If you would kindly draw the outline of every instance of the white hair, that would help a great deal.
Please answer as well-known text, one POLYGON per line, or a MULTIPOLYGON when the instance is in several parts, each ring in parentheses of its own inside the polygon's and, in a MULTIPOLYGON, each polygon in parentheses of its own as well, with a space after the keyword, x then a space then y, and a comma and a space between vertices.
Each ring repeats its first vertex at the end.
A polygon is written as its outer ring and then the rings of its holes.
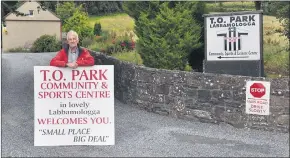
POLYGON ((67 33, 67 39, 68 41, 69 36, 75 36, 78 41, 78 38, 79 40, 78 35, 75 31, 71 30, 67 33))

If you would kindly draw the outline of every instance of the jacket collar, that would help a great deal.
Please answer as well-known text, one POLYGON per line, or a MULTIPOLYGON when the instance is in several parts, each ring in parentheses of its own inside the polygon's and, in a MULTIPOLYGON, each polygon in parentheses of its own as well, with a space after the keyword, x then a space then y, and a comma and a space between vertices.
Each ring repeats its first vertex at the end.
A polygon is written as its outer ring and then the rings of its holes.
MULTIPOLYGON (((64 49, 66 54, 68 55, 69 49, 69 44, 65 44, 64 49)), ((78 58, 80 56, 83 50, 78 44, 77 46, 79 51, 78 58)))

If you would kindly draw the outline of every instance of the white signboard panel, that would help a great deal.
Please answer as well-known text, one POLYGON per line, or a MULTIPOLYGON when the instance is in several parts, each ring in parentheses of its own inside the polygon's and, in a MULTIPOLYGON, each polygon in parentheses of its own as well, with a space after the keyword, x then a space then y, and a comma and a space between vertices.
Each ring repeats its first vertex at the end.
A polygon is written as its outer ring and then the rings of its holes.
POLYGON ((260 60, 261 56, 261 52, 260 48, 261 44, 261 39, 260 32, 261 34, 260 21, 260 14, 252 14, 244 13, 246 14, 232 15, 228 15, 216 16, 214 15, 206 17, 206 57, 207 61, 213 61, 236 60, 260 60))
POLYGON ((97 65, 99 66, 85 67, 80 67, 76 69, 52 67, 53 66, 34 66, 34 110, 34 146, 50 146, 73 145, 115 145, 114 112, 114 69, 113 65, 97 65))
POLYGON ((246 113, 248 114, 265 115, 269 115, 270 94, 270 82, 260 81, 248 81, 246 85, 246 113))

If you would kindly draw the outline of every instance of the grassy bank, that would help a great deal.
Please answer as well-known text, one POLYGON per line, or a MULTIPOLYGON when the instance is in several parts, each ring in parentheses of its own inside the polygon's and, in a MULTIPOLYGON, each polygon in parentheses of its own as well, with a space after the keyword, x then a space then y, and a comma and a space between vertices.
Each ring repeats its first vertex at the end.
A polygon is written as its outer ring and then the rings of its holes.
POLYGON ((134 20, 128 15, 123 13, 121 14, 116 14, 101 16, 92 16, 89 18, 90 24, 93 28, 96 22, 100 23, 102 27, 102 30, 110 32, 113 32, 117 34, 117 36, 122 36, 127 33, 133 33, 135 22, 134 24, 134 20))

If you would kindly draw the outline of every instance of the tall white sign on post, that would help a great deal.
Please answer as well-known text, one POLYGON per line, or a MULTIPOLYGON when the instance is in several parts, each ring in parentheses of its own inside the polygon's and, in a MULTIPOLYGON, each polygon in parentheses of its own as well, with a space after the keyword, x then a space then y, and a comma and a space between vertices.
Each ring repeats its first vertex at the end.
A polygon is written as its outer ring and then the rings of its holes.
POLYGON ((245 60, 261 60, 261 43, 260 14, 250 13, 242 13, 235 15, 219 15, 215 16, 213 15, 206 18, 206 57, 207 61, 222 61, 245 60))
POLYGON ((76 69, 52 67, 50 66, 34 66, 34 110, 34 146, 50 146, 73 145, 115 145, 114 106, 114 65, 97 65, 99 66, 85 67, 80 67, 76 69))

